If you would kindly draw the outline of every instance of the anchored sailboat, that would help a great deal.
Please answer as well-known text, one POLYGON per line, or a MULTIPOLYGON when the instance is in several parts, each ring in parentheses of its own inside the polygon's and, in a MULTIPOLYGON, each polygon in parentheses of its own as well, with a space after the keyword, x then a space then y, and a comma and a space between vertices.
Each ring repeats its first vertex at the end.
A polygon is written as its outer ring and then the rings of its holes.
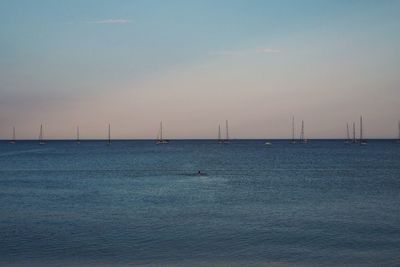
POLYGON ((163 127, 162 120, 160 123, 160 127, 158 135, 157 134, 157 139, 156 144, 167 144, 170 142, 167 140, 163 139, 163 127))
POLYGON ((11 144, 15 144, 16 143, 15 128, 16 127, 13 127, 12 138, 9 143, 11 144))
POLYGON ((80 144, 80 139, 79 126, 77 126, 77 134, 76 143, 79 144, 80 144))
POLYGON ((295 125, 294 116, 292 116, 292 135, 291 144, 295 144, 296 143, 295 136, 295 125))
POLYGON ((347 138, 345 142, 347 144, 351 143, 350 142, 350 136, 349 129, 349 125, 347 122, 346 127, 347 138))
POLYGON ((229 138, 229 133, 228 120, 226 120, 226 137, 224 141, 225 145, 226 144, 230 143, 229 138))
POLYGON ((39 145, 44 145, 45 143, 43 136, 43 127, 41 123, 40 127, 39 140, 39 145))
POLYGON ((356 137, 355 122, 353 122, 353 138, 352 142, 353 144, 357 143, 356 137))
POLYGON ((219 123, 218 128, 218 142, 219 144, 223 143, 222 139, 221 138, 221 128, 219 123))
POLYGON ((111 127, 109 123, 108 128, 108 145, 111 145, 111 127))
POLYGON ((398 138, 397 143, 400 144, 400 120, 398 123, 398 138))
POLYGON ((308 142, 308 141, 309 140, 305 139, 304 134, 304 121, 302 120, 301 132, 300 137, 300 143, 303 143, 304 144, 308 142))
POLYGON ((367 141, 365 140, 363 140, 363 127, 362 116, 360 116, 360 141, 359 139, 360 145, 366 145, 367 143, 367 141))

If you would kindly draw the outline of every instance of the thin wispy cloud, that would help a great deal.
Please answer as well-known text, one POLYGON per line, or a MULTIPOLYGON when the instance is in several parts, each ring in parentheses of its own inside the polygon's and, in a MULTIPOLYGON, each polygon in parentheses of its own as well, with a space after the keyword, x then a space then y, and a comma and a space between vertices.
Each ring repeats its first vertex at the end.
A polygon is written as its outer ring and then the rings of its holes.
POLYGON ((261 48, 259 49, 255 49, 254 52, 259 54, 260 53, 279 53, 282 51, 278 49, 266 48, 261 48))
POLYGON ((230 56, 237 56, 248 55, 259 54, 263 54, 280 53, 281 51, 282 50, 265 47, 265 48, 248 49, 238 50, 223 50, 210 53, 215 55, 230 56))
POLYGON ((103 20, 101 20, 91 21, 87 23, 94 24, 128 24, 132 22, 131 20, 127 19, 107 19, 103 20))

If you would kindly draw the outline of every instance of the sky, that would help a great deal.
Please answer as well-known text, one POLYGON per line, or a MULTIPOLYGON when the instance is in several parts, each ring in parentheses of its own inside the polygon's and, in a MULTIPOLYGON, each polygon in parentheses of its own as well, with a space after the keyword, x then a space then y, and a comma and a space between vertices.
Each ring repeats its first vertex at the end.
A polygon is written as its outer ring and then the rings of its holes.
POLYGON ((18 139, 38 139, 40 123, 44 125, 44 136, 48 139, 75 138, 76 128, 79 124, 81 138, 106 138, 110 122, 113 138, 155 138, 162 119, 165 138, 216 138, 219 125, 229 120, 231 138, 291 138, 291 115, 295 116, 297 137, 300 132, 301 119, 305 121, 305 138, 345 138, 347 123, 357 122, 362 114, 365 138, 397 138, 400 112, 400 1, 282 0, 201 0, 141 0, 84 0, 0 0, 0 139, 10 139, 13 125, 18 139))

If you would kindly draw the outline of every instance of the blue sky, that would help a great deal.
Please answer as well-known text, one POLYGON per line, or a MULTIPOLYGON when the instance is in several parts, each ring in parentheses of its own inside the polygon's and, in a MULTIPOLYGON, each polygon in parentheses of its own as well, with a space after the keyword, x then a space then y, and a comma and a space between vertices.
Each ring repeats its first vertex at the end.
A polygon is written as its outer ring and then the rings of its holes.
POLYGON ((400 45, 400 1, 163 1, 12 1, 0 0, 0 137, 7 139, 14 124, 20 138, 36 138, 39 124, 44 123, 48 138, 66 138, 72 136, 76 125, 80 124, 83 138, 103 138, 107 123, 112 123, 115 137, 126 138, 153 138, 159 121, 164 120, 169 138, 214 138, 219 123, 229 118, 234 138, 286 138, 290 133, 290 116, 305 120, 308 137, 342 137, 346 122, 356 121, 360 113, 365 116, 366 135, 372 137, 396 137, 396 126, 400 116, 400 80, 399 76, 400 56, 398 49, 400 45))

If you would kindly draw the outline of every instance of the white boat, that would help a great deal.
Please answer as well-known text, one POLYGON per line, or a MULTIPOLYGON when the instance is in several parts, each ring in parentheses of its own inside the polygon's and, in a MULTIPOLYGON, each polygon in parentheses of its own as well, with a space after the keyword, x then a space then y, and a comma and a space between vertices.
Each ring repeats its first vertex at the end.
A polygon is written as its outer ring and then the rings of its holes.
POLYGON ((163 139, 163 125, 161 120, 160 124, 159 135, 158 133, 156 143, 157 145, 162 144, 167 144, 170 142, 167 140, 163 139))
POLYGON ((268 146, 272 146, 272 143, 267 141, 267 142, 264 143, 264 145, 268 146))

